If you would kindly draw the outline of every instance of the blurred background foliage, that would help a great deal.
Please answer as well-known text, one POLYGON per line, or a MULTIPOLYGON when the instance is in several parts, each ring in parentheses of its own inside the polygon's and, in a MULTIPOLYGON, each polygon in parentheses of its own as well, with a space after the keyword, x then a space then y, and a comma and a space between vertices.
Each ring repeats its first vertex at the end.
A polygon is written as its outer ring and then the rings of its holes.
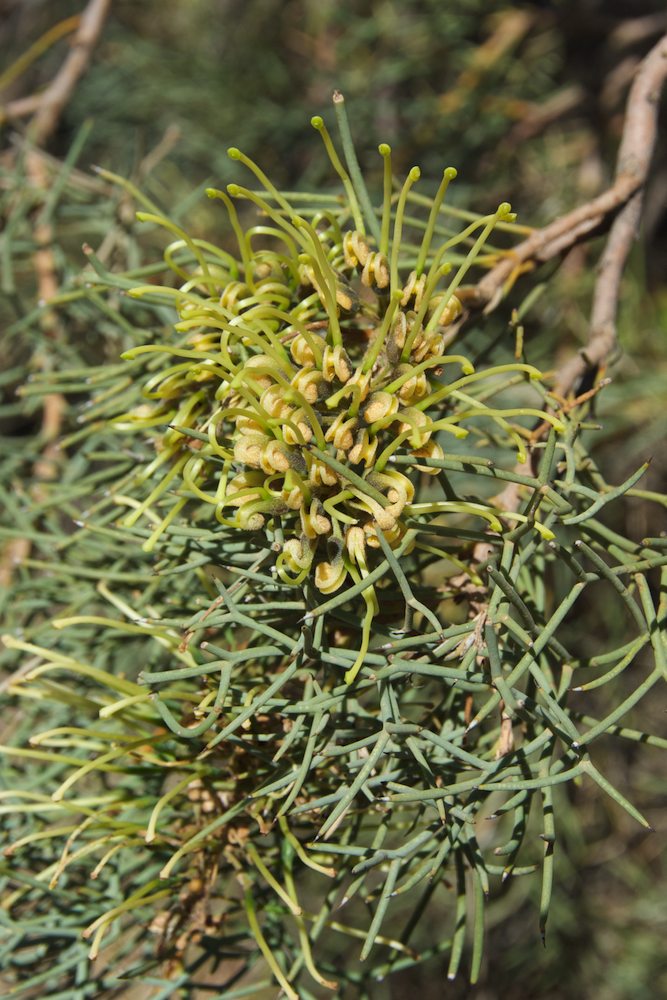
MULTIPOLYGON (((64 421, 57 409, 17 397, 15 391, 35 371, 117 357, 122 343, 123 302, 73 298, 54 313, 39 306, 44 277, 36 254, 47 242, 55 287, 77 290, 85 261, 80 244, 90 242, 109 267, 135 268, 154 258, 162 237, 135 222, 128 197, 90 169, 95 163, 129 178, 197 234, 216 238, 219 219, 201 195, 205 184, 236 179, 225 152, 232 142, 259 161, 279 187, 308 187, 322 183, 326 163, 307 123, 313 113, 330 117, 331 90, 343 90, 366 175, 381 174, 377 142, 392 143, 397 174, 418 162, 426 179, 450 163, 459 169, 456 198, 484 212, 509 199, 525 224, 542 225, 602 190, 612 177, 628 86, 638 62, 667 26, 663 0, 557 0, 553 2, 491 3, 486 0, 179 0, 115 0, 91 63, 34 168, 27 163, 25 121, 0 118, 0 216, 3 243, 0 265, 2 491, 22 508, 40 498, 39 481, 59 474, 49 450, 64 421)), ((572 808, 561 810, 561 839, 546 950, 537 935, 537 882, 518 879, 491 906, 484 976, 477 987, 446 983, 442 959, 394 975, 364 996, 400 1000, 418 990, 423 997, 605 998, 642 1000, 667 995, 667 973, 664 853, 667 805, 657 750, 607 742, 603 769, 626 790, 658 831, 649 837, 590 786, 559 792, 572 808)), ((650 454, 654 460, 643 488, 667 490, 667 285, 667 171, 664 128, 647 193, 641 236, 627 269, 619 328, 624 353, 594 414, 601 424, 594 453, 609 482, 620 482, 650 454)), ((560 267, 535 277, 547 286, 525 322, 533 362, 552 366, 585 341, 599 240, 574 249, 560 267)), ((81 0, 0 0, 0 74, 51 27, 82 11, 81 0)), ((166 997, 164 981, 119 984, 106 968, 96 968, 92 980, 79 970, 63 996, 166 997)), ((67 52, 68 35, 49 47, 0 93, 2 105, 38 91, 53 77, 67 52)), ((664 509, 632 500, 621 508, 627 524, 614 525, 639 537, 664 530, 664 509)), ((16 594, 30 585, 14 572, 14 562, 24 556, 15 538, 3 543, 2 582, 18 588, 2 608, 7 624, 16 628, 16 594)), ((664 706, 652 701, 638 710, 642 728, 664 733, 664 706)), ((5 724, 1 742, 22 738, 35 719, 18 716, 5 724)), ((589 620, 571 625, 584 634, 612 626, 595 607, 589 620)), ((45 918, 77 927, 67 896, 45 918)), ((71 931, 71 969, 86 969, 86 948, 71 931)), ((216 996, 215 976, 202 979, 194 996, 216 996)), ((44 774, 21 763, 22 781, 38 785, 44 774)), ((42 996, 38 983, 21 996, 42 996)), ((273 997, 274 986, 253 995, 273 997)))

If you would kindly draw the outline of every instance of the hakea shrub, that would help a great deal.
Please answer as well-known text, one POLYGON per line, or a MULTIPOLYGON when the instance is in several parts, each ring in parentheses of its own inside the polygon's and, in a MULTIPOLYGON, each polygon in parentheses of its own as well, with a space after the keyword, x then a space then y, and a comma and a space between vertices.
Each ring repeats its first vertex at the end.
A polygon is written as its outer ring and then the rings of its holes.
POLYGON ((334 976, 362 989, 390 973, 448 953, 448 974, 455 977, 470 938, 472 980, 481 970, 485 902, 494 882, 541 870, 540 927, 544 934, 553 880, 560 784, 591 779, 644 827, 648 822, 592 761, 591 745, 605 732, 664 746, 665 742, 618 722, 665 676, 665 539, 630 540, 608 526, 604 508, 635 488, 644 466, 618 487, 608 486, 582 441, 582 409, 549 393, 547 378, 523 359, 520 320, 512 317, 513 353, 462 316, 468 272, 512 251, 491 245, 492 231, 518 232, 509 204, 484 217, 446 206, 445 195, 457 172, 447 167, 433 198, 416 193, 417 167, 395 187, 389 147, 382 145, 383 193, 375 209, 357 163, 341 98, 335 99, 345 166, 320 118, 313 119, 344 193, 284 194, 238 149, 229 153, 260 186, 208 191, 227 211, 234 252, 188 234, 124 180, 125 189, 147 208, 138 218, 170 232, 165 284, 136 285, 137 273, 111 273, 92 250, 81 287, 64 291, 62 300, 123 291, 118 324, 131 341, 122 361, 36 378, 24 391, 87 395, 77 429, 63 441, 63 480, 44 483, 28 529, 44 557, 30 561, 58 614, 48 621, 29 596, 21 626, 3 638, 6 650, 29 657, 9 686, 39 711, 50 705, 55 725, 8 752, 12 759, 48 761, 53 791, 9 789, 0 808, 12 822, 8 856, 29 851, 40 874, 13 885, 4 905, 22 936, 32 899, 65 887, 86 905, 80 923, 94 958, 117 921, 140 935, 148 920, 158 939, 157 954, 187 980, 198 946, 216 962, 222 939, 236 959, 224 996, 244 996, 253 985, 232 986, 259 954, 287 996, 309 998, 308 982, 335 990, 334 976), (598 718, 590 699, 633 666, 633 683, 598 718), (602 606, 592 590, 606 589, 607 633, 580 626, 602 606), (330 929, 362 942, 361 963, 330 943, 330 929), (451 915, 450 931, 425 918, 439 889, 438 907, 451 915), (663 572, 662 602, 656 609, 650 576, 663 572), (148 337, 151 309, 160 321, 148 337), (449 350, 459 337, 467 352, 449 350))

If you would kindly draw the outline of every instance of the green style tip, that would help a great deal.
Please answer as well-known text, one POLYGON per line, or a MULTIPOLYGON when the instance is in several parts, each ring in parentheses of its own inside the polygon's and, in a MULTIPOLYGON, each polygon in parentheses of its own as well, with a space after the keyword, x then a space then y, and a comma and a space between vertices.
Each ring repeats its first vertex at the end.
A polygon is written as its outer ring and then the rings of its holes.
POLYGON ((408 174, 408 179, 413 183, 419 180, 421 176, 421 169, 417 166, 413 166, 410 170, 408 174))
POLYGON ((391 155, 391 147, 386 143, 382 143, 378 146, 378 150, 381 156, 386 159, 391 155))
POLYGON ((507 202, 503 202, 498 206, 497 213, 498 217, 505 217, 512 213, 512 208, 511 204, 507 202))
POLYGON ((236 160, 240 160, 242 155, 241 151, 236 147, 229 147, 227 150, 227 154, 230 159, 236 160))
POLYGON ((458 170, 451 166, 446 168, 443 172, 443 177, 449 181, 453 181, 458 175, 458 170))
POLYGON ((312 117, 310 122, 313 128, 319 131, 322 131, 324 127, 324 122, 322 117, 318 115, 312 117))

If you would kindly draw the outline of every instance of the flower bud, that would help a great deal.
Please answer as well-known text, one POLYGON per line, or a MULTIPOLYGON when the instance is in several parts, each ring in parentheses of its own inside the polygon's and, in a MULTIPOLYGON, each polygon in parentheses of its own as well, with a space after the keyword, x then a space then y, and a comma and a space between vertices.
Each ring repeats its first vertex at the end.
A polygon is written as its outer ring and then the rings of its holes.
POLYGON ((249 416, 244 414, 242 414, 235 417, 235 423, 237 432, 244 435, 252 433, 263 433, 263 427, 249 416))
POLYGON ((345 546, 352 559, 359 565, 365 566, 365 534, 363 530, 360 526, 352 526, 347 529, 345 537, 345 546))
POLYGON ((408 327, 408 318, 404 312, 399 309, 394 317, 387 337, 385 343, 385 349, 388 360, 393 364, 397 362, 400 356, 406 340, 408 327))
POLYGON ((303 505, 305 501, 305 496, 302 486, 296 485, 288 489, 284 489, 281 494, 281 499, 290 510, 299 510, 303 505))
POLYGON ((356 428, 357 422, 357 417, 348 418, 346 412, 341 412, 336 417, 326 432, 325 437, 326 441, 334 444, 335 448, 346 452, 351 448, 354 442, 353 432, 356 428))
POLYGON ((337 304, 345 311, 351 313, 355 313, 359 311, 359 297, 353 288, 341 278, 337 278, 335 289, 335 296, 337 304))
POLYGON ((374 393, 370 396, 363 413, 364 420, 368 423, 371 424, 378 420, 397 413, 399 406, 399 402, 397 397, 389 393, 379 391, 374 393))
POLYGON ((410 431, 409 440, 413 447, 422 447, 429 441, 431 431, 427 429, 431 426, 432 422, 431 418, 425 413, 412 407, 405 407, 400 414, 401 416, 409 419, 399 422, 399 433, 410 431))
POLYGON ((426 281, 426 275, 424 272, 418 279, 415 271, 411 271, 403 290, 403 295, 400 304, 404 307, 412 303, 415 309, 419 310, 424 292, 426 281))
POLYGON ((354 369, 346 352, 342 346, 339 345, 333 348, 327 346, 323 353, 322 372, 326 381, 331 382, 336 377, 340 382, 345 383, 350 379, 354 371, 354 369))
POLYGON ((415 365, 429 358, 438 357, 444 353, 445 337, 441 334, 433 332, 428 334, 424 331, 423 335, 420 336, 413 346, 411 353, 411 360, 415 365))
MULTIPOLYGON (((400 521, 395 521, 393 526, 383 530, 383 534, 392 549, 396 547, 400 542, 405 532, 405 528, 400 521)), ((376 550, 380 548, 380 541, 377 534, 377 524, 370 520, 363 525, 367 546, 376 550)))
MULTIPOLYGON (((300 333, 292 339, 290 346, 290 353, 295 363, 305 368, 311 368, 315 366, 316 362, 315 355, 307 339, 300 333)), ((312 334, 314 340, 317 334, 312 334)))
POLYGON ((269 440, 264 434, 249 433, 238 437, 234 444, 234 459, 243 464, 255 468, 260 468, 262 455, 264 448, 269 440))
MULTIPOLYGON (((275 363, 268 356, 261 354, 250 356, 244 364, 244 369, 253 369, 259 367, 271 369, 275 367, 275 363)), ((268 372, 264 371, 260 373, 252 373, 252 381, 259 385, 265 390, 273 385, 274 381, 268 372)))
MULTIPOLYGON (((444 452, 441 446, 435 440, 430 439, 425 446, 413 451, 413 456, 436 459, 440 459, 444 458, 444 452)), ((437 468, 417 464, 413 467, 419 471, 431 475, 438 475, 440 470, 437 468)))
POLYGON ((324 380, 321 372, 317 370, 303 370, 296 373, 291 381, 291 386, 311 405, 316 403, 320 397, 320 390, 324 384, 324 380))
POLYGON ((339 589, 345 580, 347 575, 347 571, 343 559, 339 558, 333 562, 321 562, 316 565, 315 572, 315 584, 318 590, 326 594, 332 593, 339 589))
POLYGON ((292 408, 285 401, 283 397, 284 391, 281 386, 272 385, 261 394, 260 401, 260 407, 271 417, 279 419, 284 418, 290 419, 292 414, 292 408))
MULTIPOLYGON (((401 402, 405 405, 411 405, 427 395, 430 389, 427 377, 424 372, 420 372, 411 377, 399 387, 398 392, 401 402)), ((400 365, 396 371, 397 376, 403 375, 412 370, 414 365, 400 365)))
POLYGON ((357 432, 354 444, 348 453, 348 459, 351 464, 355 465, 363 462, 367 468, 372 466, 377 450, 379 444, 378 439, 375 435, 371 438, 367 429, 364 429, 357 432))
POLYGON ((331 531, 331 522, 324 514, 322 505, 320 501, 313 499, 307 512, 302 507, 300 511, 302 529, 305 536, 312 539, 318 536, 326 534, 331 531))
POLYGON ((360 508, 370 514, 373 521, 384 531, 392 529, 396 520, 396 516, 391 507, 384 507, 373 498, 367 495, 357 498, 354 506, 360 508))
POLYGON ((265 521, 264 515, 251 504, 239 506, 237 517, 238 526, 243 530, 254 531, 259 531, 264 527, 265 521))
MULTIPOLYGON (((460 300, 456 295, 452 294, 449 298, 442 314, 439 319, 439 326, 447 326, 454 322, 462 313, 462 305, 460 300)), ((429 302, 429 313, 433 313, 437 309, 439 304, 448 293, 446 291, 441 294, 433 296, 429 302)))
POLYGON ((361 283, 367 287, 382 290, 388 288, 390 283, 390 272, 387 257, 383 254, 376 252, 369 253, 361 274, 361 283))
POLYGON ((312 439, 313 435, 312 428, 303 409, 299 408, 289 414, 289 419, 292 426, 286 423, 282 427, 282 432, 285 443, 291 446, 308 444, 312 439))
POLYGON ((387 492, 387 497, 393 504, 400 503, 402 508, 406 503, 411 503, 414 498, 415 489, 413 484, 409 478, 397 470, 390 470, 380 474, 387 492))
POLYGON ((285 542, 282 550, 285 561, 291 571, 297 573, 304 569, 307 569, 312 563, 313 555, 313 551, 307 543, 305 539, 299 539, 293 538, 285 542))
POLYGON ((290 467, 290 455, 289 450, 285 444, 276 440, 272 440, 267 443, 261 454, 260 461, 260 465, 262 469, 268 476, 276 472, 286 472, 290 467))
POLYGON ((339 482, 337 474, 328 466, 319 460, 313 460, 309 470, 309 481, 311 485, 315 487, 324 486, 334 486, 339 482))
POLYGON ((252 295, 252 291, 244 282, 238 281, 232 281, 225 285, 220 298, 220 305, 225 309, 234 314, 238 314, 242 301, 248 298, 252 295))
POLYGON ((315 275, 312 266, 304 261, 300 261, 298 267, 298 275, 300 284, 307 287, 309 286, 317 289, 315 275))
POLYGON ((370 251, 368 244, 362 234, 356 231, 347 231, 343 237, 343 248, 345 263, 350 267, 363 267, 367 261, 370 251))

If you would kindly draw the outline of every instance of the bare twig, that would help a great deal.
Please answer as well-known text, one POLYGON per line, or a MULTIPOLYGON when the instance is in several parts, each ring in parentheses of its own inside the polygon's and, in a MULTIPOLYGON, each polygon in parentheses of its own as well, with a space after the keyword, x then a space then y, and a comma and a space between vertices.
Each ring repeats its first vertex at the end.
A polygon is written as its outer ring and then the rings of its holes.
POLYGON ((516 116, 518 120, 511 130, 508 136, 508 144, 520 144, 539 134, 556 121, 569 114, 583 103, 585 96, 584 88, 576 84, 572 84, 553 95, 541 104, 527 101, 519 103, 516 116))
MULTIPOLYGON (((45 142, 57 127, 61 115, 79 79, 87 67, 94 47, 109 9, 111 0, 90 0, 79 21, 71 51, 49 86, 39 95, 16 102, 25 113, 35 113, 30 125, 29 134, 31 142, 26 154, 26 173, 35 190, 46 193, 48 189, 48 176, 43 155, 37 147, 45 142)), ((45 396, 42 420, 43 449, 34 466, 33 494, 37 500, 43 495, 43 484, 58 476, 57 443, 66 407, 65 399, 61 394, 53 393, 45 396)), ((40 211, 36 210, 33 234, 35 243, 34 266, 40 300, 47 303, 58 291, 57 271, 53 253, 53 230, 50 220, 43 218, 40 211)), ((29 540, 21 538, 10 542, 0 554, 0 582, 5 585, 10 584, 14 567, 29 555, 31 544, 29 540)), ((59 331, 58 319, 53 311, 47 310, 42 314, 41 325, 47 341, 57 338, 59 331)), ((4 109, 5 117, 11 117, 11 105, 4 109)))
POLYGON ((623 20, 618 26, 612 30, 609 36, 609 43, 612 49, 618 50, 644 41, 661 34, 667 30, 667 12, 660 12, 623 20))
POLYGON ((582 240, 608 227, 612 220, 645 184, 656 140, 659 95, 667 73, 667 35, 650 52, 640 65, 629 95, 623 134, 618 156, 614 184, 599 196, 533 233, 481 279, 467 300, 468 308, 492 311, 519 274, 565 253, 582 240))
POLYGON ((598 266, 598 275, 594 292, 588 344, 561 367, 557 375, 554 392, 566 397, 578 383, 588 369, 597 369, 612 358, 617 346, 616 318, 621 280, 628 254, 635 239, 641 213, 643 191, 639 189, 624 206, 614 221, 605 248, 598 266))
MULTIPOLYGON (((608 191, 533 234, 515 249, 512 258, 501 262, 481 280, 474 290, 478 306, 490 312, 497 304, 507 287, 520 272, 565 252, 588 235, 605 227, 613 220, 607 243, 599 264, 592 308, 588 345, 566 362, 557 373, 553 395, 561 398, 564 412, 591 398, 604 382, 568 402, 565 398, 576 388, 586 371, 604 366, 617 350, 616 319, 622 274, 639 223, 644 189, 656 141, 659 98, 667 72, 667 35, 649 53, 639 67, 628 97, 625 122, 617 160, 616 180, 608 191)), ((515 483, 509 483, 495 500, 501 510, 516 511, 520 504, 522 489, 515 483)), ((473 560, 479 564, 487 560, 494 550, 487 542, 479 542, 474 549, 473 560)), ((534 475, 532 447, 526 461, 516 466, 518 474, 534 475)), ((537 444, 550 425, 544 422, 533 432, 531 444, 537 444)))
POLYGON ((181 139, 182 132, 179 126, 174 124, 170 124, 165 131, 162 137, 155 147, 147 153, 140 163, 137 171, 140 178, 144 178, 150 175, 162 161, 165 157, 169 155, 173 149, 181 139))
MULTIPOLYGON (((43 496, 43 490, 40 484, 56 478, 58 472, 57 459, 57 445, 66 408, 65 398, 57 392, 45 395, 43 403, 42 426, 43 451, 34 466, 34 495, 38 500, 43 496)), ((36 247, 33 257, 39 300, 46 303, 56 295, 59 287, 57 268, 53 252, 53 228, 50 221, 42 219, 39 208, 36 213, 33 235, 36 247)), ((34 187, 46 197, 49 178, 43 162, 36 151, 28 150, 26 157, 26 173, 34 187)), ((47 308, 41 315, 40 323, 46 342, 55 340, 63 333, 56 312, 47 308)), ((39 351, 35 360, 37 366, 44 367, 45 360, 39 351)))
POLYGON ((77 82, 88 66, 93 49, 98 39, 112 0, 89 0, 87 7, 81 16, 79 26, 73 39, 70 52, 52 81, 42 93, 25 97, 9 102, 3 110, 4 117, 10 120, 20 118, 35 113, 30 125, 32 142, 40 146, 56 129, 62 112, 71 96, 77 82))
POLYGON ((617 162, 617 179, 627 176, 637 178, 637 187, 614 218, 607 242, 598 266, 598 275, 594 291, 588 345, 561 368, 556 378, 555 391, 562 396, 567 396, 576 386, 586 371, 598 369, 611 359, 617 348, 616 319, 622 278, 627 258, 635 238, 640 220, 644 190, 656 140, 659 100, 662 87, 667 76, 667 36, 664 36, 640 65, 628 97, 626 116, 617 162))

